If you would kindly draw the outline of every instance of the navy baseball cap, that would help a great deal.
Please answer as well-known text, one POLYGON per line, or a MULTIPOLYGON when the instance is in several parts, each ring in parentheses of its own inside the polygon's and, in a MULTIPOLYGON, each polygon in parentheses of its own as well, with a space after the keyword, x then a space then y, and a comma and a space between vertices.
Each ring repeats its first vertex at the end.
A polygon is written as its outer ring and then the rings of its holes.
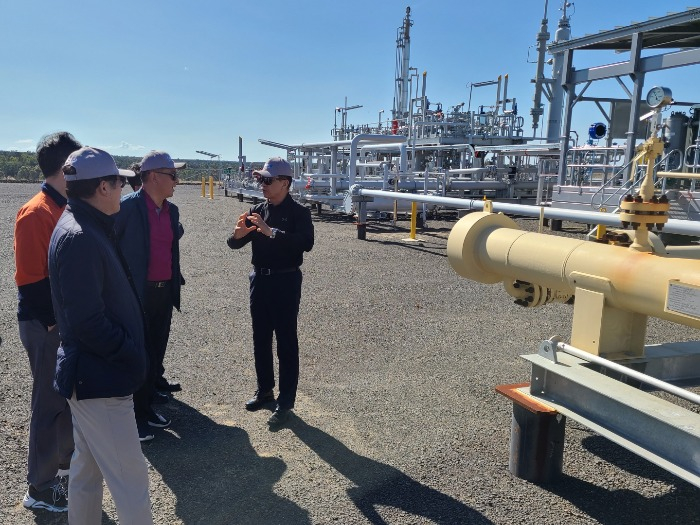
POLYGON ((66 160, 63 167, 64 179, 68 181, 86 180, 110 176, 115 176, 134 177, 135 173, 130 170, 123 170, 118 168, 112 156, 105 151, 97 148, 86 146, 71 153, 66 160))
POLYGON ((293 169, 290 163, 286 160, 279 157, 273 157, 266 162, 262 170, 257 170, 253 171, 253 176, 268 177, 293 177, 293 169))

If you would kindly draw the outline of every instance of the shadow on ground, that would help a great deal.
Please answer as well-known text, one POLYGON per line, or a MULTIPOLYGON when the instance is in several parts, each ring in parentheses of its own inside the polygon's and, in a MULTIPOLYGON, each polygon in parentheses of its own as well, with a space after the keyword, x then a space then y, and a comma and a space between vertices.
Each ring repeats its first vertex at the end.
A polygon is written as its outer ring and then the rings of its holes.
POLYGON ((596 484, 565 475, 554 483, 542 487, 571 502, 587 515, 604 525, 638 525, 640 516, 644 516, 644 523, 655 524, 669 523, 700 524, 700 490, 648 461, 601 436, 593 435, 583 439, 582 445, 594 455, 633 475, 656 481, 667 492, 655 497, 648 497, 620 486, 620 476, 610 480, 596 479, 596 484))
POLYGON ((451 524, 464 523, 485 525, 492 523, 474 509, 451 497, 416 481, 396 468, 362 456, 352 451, 340 441, 315 427, 309 425, 297 416, 293 416, 287 426, 314 452, 324 461, 352 482, 355 486, 348 490, 349 497, 370 523, 377 525, 387 523, 377 511, 378 506, 392 507, 413 515, 425 518, 436 524, 451 524))
MULTIPOLYGON (((168 406, 169 411, 179 423, 175 425, 176 432, 159 432, 154 443, 143 446, 144 453, 151 464, 159 473, 176 498, 176 516, 187 525, 210 525, 283 523, 290 525, 310 524, 308 512, 289 500, 274 494, 273 486, 281 477, 287 466, 279 458, 259 456, 253 448, 247 433, 239 428, 219 424, 187 405, 172 398, 168 406)), ((157 505, 156 497, 151 500, 157 505)))

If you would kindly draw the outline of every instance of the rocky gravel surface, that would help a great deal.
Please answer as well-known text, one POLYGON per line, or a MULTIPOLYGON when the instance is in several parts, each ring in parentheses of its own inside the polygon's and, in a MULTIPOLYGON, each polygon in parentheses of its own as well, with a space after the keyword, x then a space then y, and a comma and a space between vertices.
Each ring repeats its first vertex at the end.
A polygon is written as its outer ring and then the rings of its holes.
MULTIPOLYGON (((553 305, 530 310, 515 306, 500 286, 483 285, 459 278, 448 265, 445 248, 451 222, 430 221, 419 242, 406 242, 408 223, 371 222, 366 241, 358 241, 351 219, 333 214, 314 215, 316 246, 305 258, 303 298, 300 317, 301 373, 296 415, 287 427, 271 433, 265 423, 270 412, 247 413, 242 405, 255 389, 247 292, 250 250, 231 251, 224 242, 239 214, 251 205, 219 194, 213 200, 202 198, 198 186, 179 186, 173 200, 179 207, 186 232, 182 242, 184 286, 182 312, 175 314, 166 364, 168 378, 181 382, 184 388, 162 411, 173 419, 172 428, 156 432, 156 439, 142 447, 150 466, 150 488, 155 522, 159 524, 544 524, 700 524, 700 493, 698 489, 569 420, 567 424, 563 477, 552 484, 537 485, 513 477, 508 470, 511 404, 493 390, 496 385, 529 381, 529 364, 518 356, 535 352, 540 341, 556 334, 567 338, 571 328, 571 306, 553 305)), ((0 524, 66 524, 67 516, 23 509, 31 379, 27 361, 17 333, 12 237, 15 212, 39 187, 28 184, 0 184, 0 453, 0 524)), ((696 331, 651 319, 648 342, 700 338, 696 331)), ((118 522, 109 492, 105 491, 103 525, 118 522)), ((581 236, 582 227, 566 224, 566 234, 581 236)), ((518 220, 524 228, 536 229, 536 221, 518 220)))

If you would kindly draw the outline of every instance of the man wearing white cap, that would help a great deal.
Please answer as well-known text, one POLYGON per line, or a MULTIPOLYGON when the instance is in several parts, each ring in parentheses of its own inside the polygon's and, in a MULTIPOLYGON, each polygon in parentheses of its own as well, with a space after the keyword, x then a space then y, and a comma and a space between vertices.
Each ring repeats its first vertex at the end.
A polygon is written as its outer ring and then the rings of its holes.
POLYGON ((119 211, 121 191, 132 171, 119 170, 110 154, 96 148, 84 147, 70 154, 63 167, 68 204, 52 235, 49 248, 49 274, 53 304, 61 339, 57 357, 55 384, 57 391, 68 399, 73 419, 75 450, 72 461, 68 491, 69 501, 68 518, 71 525, 91 525, 102 521, 103 479, 112 494, 120 523, 152 524, 147 466, 142 453, 134 416, 132 395, 145 380, 148 357, 145 350, 143 311, 114 237, 114 215, 119 211))
POLYGON ((147 346, 150 364, 148 377, 142 388, 133 396, 140 439, 146 441, 154 438, 152 428, 164 428, 170 425, 170 420, 151 407, 153 400, 167 400, 166 394, 181 390, 179 383, 171 383, 165 380, 163 362, 169 338, 173 308, 180 309, 180 289, 184 282, 180 270, 179 240, 184 231, 180 223, 178 207, 166 199, 171 198, 178 183, 178 170, 186 167, 185 163, 174 162, 168 153, 154 150, 145 155, 140 164, 140 174, 143 184, 142 188, 124 197, 116 221, 116 230, 118 241, 131 272, 146 315, 147 335, 147 346))
POLYGON ((274 411, 267 423, 272 427, 279 426, 287 421, 295 404, 299 371, 299 352, 297 328, 297 320, 301 297, 303 253, 311 250, 314 243, 314 230, 309 210, 293 200, 289 194, 293 172, 291 165, 284 159, 276 157, 268 160, 263 169, 252 172, 261 184, 266 201, 252 208, 249 212, 241 214, 233 231, 227 241, 229 248, 238 249, 251 242, 253 271, 250 276, 250 308, 252 320, 254 355, 257 380, 257 389, 253 397, 244 405, 247 410, 256 411, 275 401, 273 389, 275 382, 273 364, 272 337, 276 337, 279 366, 279 393, 274 411))

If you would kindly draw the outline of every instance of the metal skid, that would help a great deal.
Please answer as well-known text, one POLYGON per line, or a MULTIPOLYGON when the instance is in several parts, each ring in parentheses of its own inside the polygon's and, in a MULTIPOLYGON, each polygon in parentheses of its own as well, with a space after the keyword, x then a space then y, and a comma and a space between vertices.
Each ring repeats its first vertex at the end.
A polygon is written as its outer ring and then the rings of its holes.
MULTIPOLYGON (((699 382, 700 378, 700 343, 675 343, 646 347, 645 356, 623 364, 631 369, 627 372, 619 370, 624 366, 598 358, 595 363, 560 350, 556 341, 544 341, 538 354, 522 356, 532 364, 531 386, 519 388, 520 392, 548 406, 556 412, 581 424, 700 488, 700 415, 677 404, 642 390, 634 382, 652 383, 666 390, 674 391, 673 384, 664 388, 661 379, 699 382), (635 372, 636 368, 661 375, 661 377, 635 372)), ((556 448, 550 441, 549 448, 563 454, 563 447, 556 448)), ((690 401, 700 397, 683 390, 690 401)), ((524 475, 535 471, 526 472, 517 464, 524 475)), ((517 440, 523 441, 522 436, 513 436, 517 440)))

